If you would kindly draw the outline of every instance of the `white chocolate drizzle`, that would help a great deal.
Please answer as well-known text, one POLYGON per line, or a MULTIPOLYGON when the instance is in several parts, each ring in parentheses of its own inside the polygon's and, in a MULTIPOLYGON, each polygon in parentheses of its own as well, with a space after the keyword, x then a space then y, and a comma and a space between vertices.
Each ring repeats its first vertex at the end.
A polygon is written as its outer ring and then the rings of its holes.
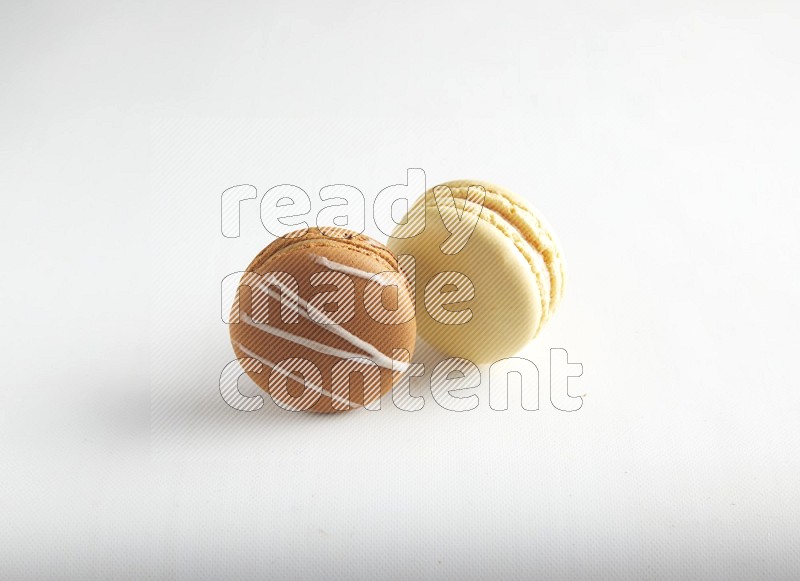
MULTIPOLYGON (((337 324, 324 313, 300 297, 289 288, 276 280, 275 285, 290 298, 296 302, 300 316, 317 324, 320 328, 336 335, 367 354, 377 365, 384 368, 402 372, 407 369, 408 363, 401 361, 395 360, 383 353, 373 345, 346 330, 337 324), (309 313, 314 314, 313 319, 309 313)), ((253 321, 249 315, 243 315, 239 320, 260 330, 319 352, 341 358, 362 358, 363 354, 342 350, 311 339, 296 335, 270 325, 253 321)), ((271 297, 280 300, 279 296, 267 286, 262 284, 258 286, 271 297)))
POLYGON ((315 262, 324 266, 331 270, 340 272, 361 278, 377 282, 385 286, 396 285, 397 281, 384 275, 387 273, 373 273, 342 264, 322 256, 317 256, 315 262))
MULTIPOLYGON (((240 350, 248 356, 271 368, 280 374, 288 377, 304 385, 313 391, 337 401, 341 403, 346 404, 352 407, 357 407, 358 404, 329 391, 301 377, 294 373, 289 372, 267 359, 247 349, 241 342, 237 343, 240 350)), ((303 397, 300 404, 307 398, 303 397)), ((303 408, 294 408, 295 411, 303 408)))

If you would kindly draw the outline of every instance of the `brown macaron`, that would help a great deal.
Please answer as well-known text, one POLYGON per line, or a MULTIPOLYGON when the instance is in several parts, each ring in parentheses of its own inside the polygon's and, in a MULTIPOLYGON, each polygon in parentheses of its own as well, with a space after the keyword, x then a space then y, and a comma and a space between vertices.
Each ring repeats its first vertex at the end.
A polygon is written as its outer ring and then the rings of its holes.
POLYGON ((416 332, 413 291, 394 256, 386 247, 366 236, 340 228, 330 227, 294 232, 272 242, 255 257, 242 277, 233 305, 230 320, 230 336, 235 353, 252 380, 270 394, 276 404, 288 410, 336 413, 363 406, 373 409, 380 405, 380 398, 406 368, 414 351, 416 332))

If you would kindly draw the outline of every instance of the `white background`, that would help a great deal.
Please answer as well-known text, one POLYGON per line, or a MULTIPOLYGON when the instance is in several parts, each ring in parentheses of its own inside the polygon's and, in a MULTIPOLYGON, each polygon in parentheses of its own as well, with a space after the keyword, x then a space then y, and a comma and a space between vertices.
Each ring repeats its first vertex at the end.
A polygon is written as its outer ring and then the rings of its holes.
POLYGON ((0 27, 0 157, 4 385, 0 397, 0 577, 111 578, 502 578, 788 578, 800 576, 800 399, 794 373, 800 300, 797 169, 800 89, 800 9, 795 2, 592 2, 496 3, 311 4, 307 3, 105 3, 5 2, 0 27), (516 395, 505 413, 490 410, 486 383, 477 389, 480 407, 469 413, 444 412, 421 383, 427 406, 417 414, 400 412, 386 399, 382 410, 327 418, 233 412, 220 400, 217 383, 222 365, 233 357, 219 313, 219 280, 244 265, 270 239, 258 221, 257 202, 243 207, 242 238, 228 241, 219 234, 219 195, 229 186, 296 184, 312 195, 333 182, 357 186, 368 199, 387 185, 403 182, 408 167, 425 168, 429 186, 457 177, 495 181, 523 194, 548 216, 562 241, 570 270, 565 303, 527 353, 542 372, 541 410, 524 412, 516 395), (577 413, 561 413, 547 402, 548 349, 563 346, 585 371, 569 385, 584 405, 577 413))

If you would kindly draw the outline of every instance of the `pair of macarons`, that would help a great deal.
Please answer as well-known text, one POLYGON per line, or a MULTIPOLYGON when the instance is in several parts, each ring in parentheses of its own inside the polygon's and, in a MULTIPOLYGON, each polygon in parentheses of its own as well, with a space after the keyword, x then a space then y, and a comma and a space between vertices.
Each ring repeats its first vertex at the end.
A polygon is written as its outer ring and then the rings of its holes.
POLYGON ((230 331, 234 350, 250 377, 284 408, 325 413, 375 406, 408 366, 418 335, 445 355, 487 364, 513 355, 538 334, 558 306, 564 291, 564 260, 553 231, 538 211, 520 197, 491 183, 458 179, 430 189, 412 205, 404 223, 396 228, 386 246, 362 234, 339 228, 312 228, 284 236, 269 245, 254 258, 243 277, 232 309, 230 331), (413 271, 407 272, 409 261, 397 261, 404 256, 413 257, 413 271))

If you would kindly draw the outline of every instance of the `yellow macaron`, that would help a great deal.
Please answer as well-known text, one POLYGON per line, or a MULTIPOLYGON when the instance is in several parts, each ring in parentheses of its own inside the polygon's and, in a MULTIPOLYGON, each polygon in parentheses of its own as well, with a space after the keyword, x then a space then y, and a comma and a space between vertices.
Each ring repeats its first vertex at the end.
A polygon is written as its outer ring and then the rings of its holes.
POLYGON ((417 331, 423 339, 444 353, 469 359, 477 363, 493 362, 515 354, 538 333, 555 311, 563 295, 565 278, 563 256, 553 230, 538 211, 524 199, 503 188, 487 182, 475 180, 455 180, 431 188, 411 206, 405 224, 397 227, 386 245, 397 255, 413 255, 416 263, 416 280, 426 285, 416 292, 417 331))

